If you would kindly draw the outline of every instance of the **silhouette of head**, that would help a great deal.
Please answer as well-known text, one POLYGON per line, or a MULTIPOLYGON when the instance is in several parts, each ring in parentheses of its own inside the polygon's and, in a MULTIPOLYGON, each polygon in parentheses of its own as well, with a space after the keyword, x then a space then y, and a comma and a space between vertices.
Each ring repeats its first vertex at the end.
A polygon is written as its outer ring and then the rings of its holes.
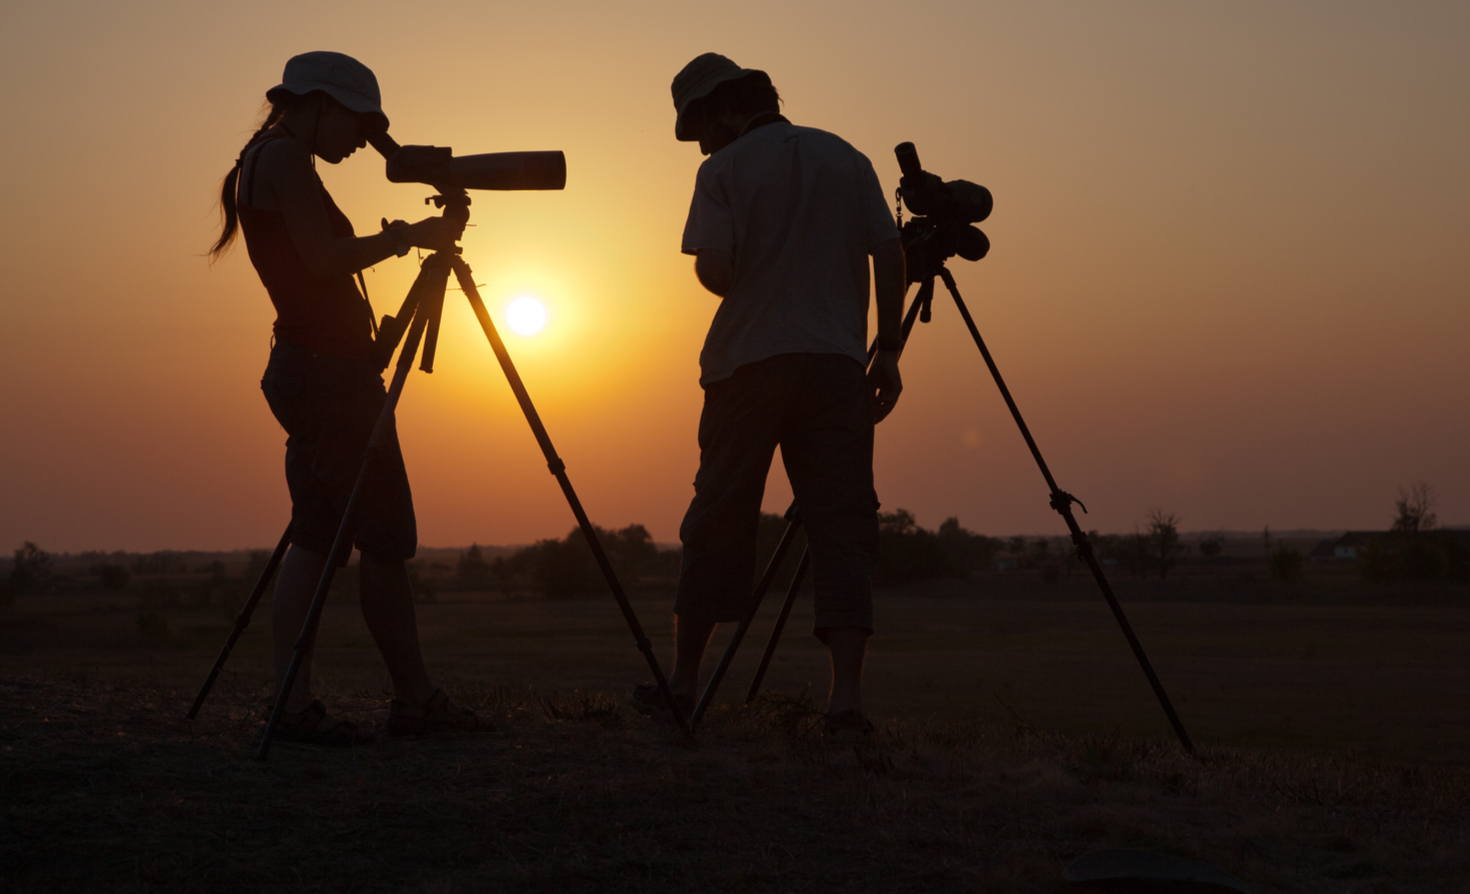
POLYGON ((381 96, 376 77, 370 69, 351 56, 331 51, 313 51, 292 57, 286 64, 281 84, 267 91, 266 98, 274 105, 280 105, 291 96, 304 97, 312 93, 323 93, 346 109, 364 117, 371 132, 387 131, 389 121, 381 106, 381 96))
POLYGON ((751 116, 767 111, 779 112, 779 96, 765 71, 742 68, 725 56, 706 52, 688 63, 673 80, 672 91, 676 114, 675 136, 680 141, 699 141, 706 154, 726 145, 739 133, 740 126, 751 116))

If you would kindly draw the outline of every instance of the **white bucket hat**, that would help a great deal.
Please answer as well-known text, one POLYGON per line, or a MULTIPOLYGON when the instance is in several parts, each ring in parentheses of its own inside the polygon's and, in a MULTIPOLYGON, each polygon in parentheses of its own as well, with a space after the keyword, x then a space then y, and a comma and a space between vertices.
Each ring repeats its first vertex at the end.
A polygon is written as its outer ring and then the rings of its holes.
POLYGON ((388 129, 388 119, 381 107, 381 96, 376 78, 371 70, 353 57, 340 53, 328 51, 313 51, 294 56, 285 65, 282 83, 267 91, 266 99, 275 103, 282 94, 302 96, 315 91, 323 92, 350 110, 374 119, 383 132, 388 129))

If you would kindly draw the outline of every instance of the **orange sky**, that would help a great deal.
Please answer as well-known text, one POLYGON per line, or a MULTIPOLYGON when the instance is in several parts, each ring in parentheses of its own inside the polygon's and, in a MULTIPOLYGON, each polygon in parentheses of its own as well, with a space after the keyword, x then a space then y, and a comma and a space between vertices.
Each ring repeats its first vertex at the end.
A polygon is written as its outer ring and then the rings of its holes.
MULTIPOLYGON (((1153 506, 1178 512, 1186 529, 1384 526, 1398 486, 1423 479, 1439 489, 1441 522, 1470 523, 1470 360, 1462 346, 1470 324, 1470 9, 1461 3, 1239 3, 1216 9, 1167 3, 565 3, 559 4, 58 2, 6 9, 0 41, 6 139, 0 142, 0 290, 5 348, 0 353, 0 550, 33 539, 49 550, 224 548, 272 544, 288 517, 280 432, 258 392, 274 315, 242 249, 212 268, 200 257, 215 233, 217 190, 288 55, 317 48, 351 52, 377 71, 396 138, 469 152, 561 148, 568 157, 565 193, 477 194, 464 252, 499 323, 512 297, 536 294, 551 312, 543 335, 506 339, 592 517, 605 526, 644 522, 659 540, 674 541, 697 463, 697 353, 717 300, 699 289, 678 244, 699 153, 673 140, 669 79, 692 56, 711 49, 770 72, 795 122, 834 130, 870 156, 887 190, 898 182, 892 146, 912 139, 931 171, 987 184, 996 196, 990 259, 953 265, 961 287, 1060 484, 1089 504, 1084 526, 1127 531, 1153 506)), ((574 523, 467 308, 452 295, 436 373, 411 377, 398 416, 424 544, 515 543, 564 534, 574 523)), ((906 507, 931 528, 950 515, 987 534, 1060 532, 1042 483, 952 306, 941 303, 904 358, 906 393, 878 434, 877 483, 885 508, 906 507)), ((383 216, 417 219, 426 188, 385 183, 380 159, 366 151, 321 174, 361 233, 383 216)), ((367 278, 380 313, 396 305, 415 272, 408 259, 382 263, 367 278)), ((766 505, 779 512, 790 495, 777 465, 766 505)))

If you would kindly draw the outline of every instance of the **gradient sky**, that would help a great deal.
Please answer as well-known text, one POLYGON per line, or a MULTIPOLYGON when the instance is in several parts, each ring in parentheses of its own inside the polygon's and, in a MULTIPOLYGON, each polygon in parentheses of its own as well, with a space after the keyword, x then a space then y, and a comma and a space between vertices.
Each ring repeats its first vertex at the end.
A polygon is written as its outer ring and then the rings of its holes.
MULTIPOLYGON (((602 525, 647 524, 657 540, 674 541, 697 463, 697 354, 717 300, 700 289, 678 247, 699 152, 674 140, 669 80, 688 59, 710 49, 771 73, 793 121, 838 132, 871 158, 887 191, 898 183, 892 146, 912 139, 930 171, 987 184, 996 196, 988 260, 952 263, 961 288, 1060 484, 1088 503, 1084 527, 1130 531, 1152 506, 1179 513, 1185 529, 1385 527, 1399 486, 1423 479, 1437 488, 1442 523, 1470 523, 1470 350, 1470 7, 1463 3, 775 3, 83 3, 9 4, 0 15, 0 170, 0 550, 33 539, 49 550, 229 548, 272 544, 289 516, 280 431, 258 391, 274 313, 241 247, 212 268, 201 256, 217 231, 216 192, 290 54, 322 48, 352 53, 377 71, 396 139, 472 152, 562 148, 569 162, 565 193, 476 194, 464 249, 498 324, 514 296, 537 295, 551 313, 543 334, 506 340, 591 516, 602 525)), ((517 543, 563 534, 575 524, 466 305, 452 293, 435 374, 410 378, 398 416, 424 544, 517 543)), ((1060 532, 1043 484, 952 305, 941 302, 904 357, 904 399, 878 432, 876 475, 884 508, 906 507, 931 528, 950 515, 987 534, 1060 532)), ((426 187, 388 184, 370 150, 320 172, 361 233, 381 217, 421 218, 426 187)), ((396 308, 416 269, 406 258, 382 263, 367 278, 379 313, 396 308)), ((780 512, 790 494, 777 464, 766 506, 780 512)))

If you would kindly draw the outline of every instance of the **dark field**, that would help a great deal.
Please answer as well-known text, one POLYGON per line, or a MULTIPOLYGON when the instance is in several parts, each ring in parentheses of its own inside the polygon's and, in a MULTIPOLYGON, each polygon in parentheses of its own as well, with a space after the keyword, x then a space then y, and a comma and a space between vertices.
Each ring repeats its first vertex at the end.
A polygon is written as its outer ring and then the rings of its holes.
MULTIPOLYGON (((767 605, 696 744, 626 708, 622 694, 648 674, 612 600, 506 601, 475 593, 442 593, 418 612, 432 672, 460 698, 494 717, 503 735, 378 742, 342 753, 279 744, 266 765, 250 760, 270 688, 264 604, 198 722, 182 718, 227 632, 235 603, 141 608, 136 594, 76 591, 22 596, 0 625, 0 725, 6 795, 0 849, 6 891, 111 890, 1061 891, 1064 863, 1099 847, 1130 847, 1208 861, 1246 880, 1254 891, 1470 891, 1470 598, 1455 589, 1397 592, 1364 588, 1343 577, 1288 587, 1242 581, 1119 582, 1125 608, 1203 758, 1184 757, 1113 619, 1089 580, 996 579, 881 595, 867 678, 868 708, 882 729, 872 754, 831 753, 815 732, 827 674, 823 650, 809 634, 809 601, 800 602, 758 705, 737 711, 777 606, 767 605)), ((385 676, 351 599, 329 603, 316 668, 328 707, 373 726, 386 716, 385 676)), ((647 594, 634 601, 662 660, 667 660, 669 601, 647 594)))

